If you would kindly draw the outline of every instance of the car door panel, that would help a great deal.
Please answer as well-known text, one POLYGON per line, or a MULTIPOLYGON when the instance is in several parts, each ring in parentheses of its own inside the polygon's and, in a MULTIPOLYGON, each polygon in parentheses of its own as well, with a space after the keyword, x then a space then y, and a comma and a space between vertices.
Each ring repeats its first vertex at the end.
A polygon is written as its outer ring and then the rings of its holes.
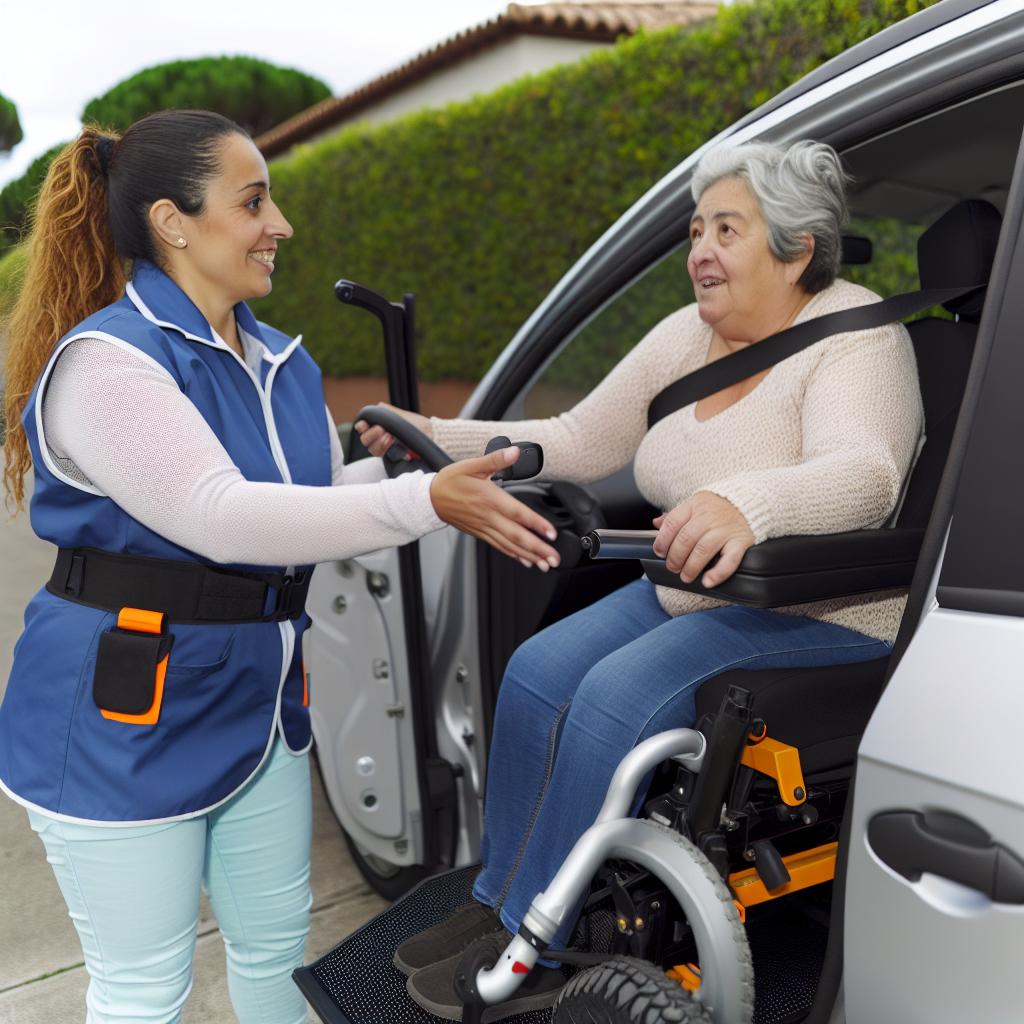
MULTIPOLYGON (((932 867, 916 877, 907 878, 887 863, 877 841, 872 845, 872 821, 880 815, 901 812, 954 816, 974 827, 976 840, 961 849, 959 859, 984 851, 984 835, 1014 858, 1024 857, 1024 792, 1021 788, 1018 725, 1024 715, 1024 687, 1020 686, 1019 667, 1024 659, 1024 620, 936 609, 926 617, 877 707, 861 745, 847 881, 845 991, 848 1024, 872 1024, 885 1019, 907 1024, 970 1019, 996 1024, 1020 1020, 1019 952, 1024 941, 1024 904, 991 897, 948 876, 958 874, 956 865, 922 856, 917 866, 932 867)), ((978 878, 968 869, 959 878, 978 878)))
POLYGON ((406 655, 401 588, 395 548, 321 566, 314 575, 306 605, 313 623, 306 637, 306 663, 315 697, 311 703, 312 725, 328 799, 344 828, 359 846, 383 860, 399 864, 420 863, 420 834, 414 826, 420 815, 410 709, 410 674, 406 655))

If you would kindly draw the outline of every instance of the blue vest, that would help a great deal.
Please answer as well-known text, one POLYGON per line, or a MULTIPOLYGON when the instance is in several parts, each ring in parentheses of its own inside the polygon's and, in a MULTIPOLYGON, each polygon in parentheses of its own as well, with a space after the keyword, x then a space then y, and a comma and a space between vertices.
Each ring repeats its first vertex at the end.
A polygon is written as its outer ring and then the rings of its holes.
MULTIPOLYGON (((267 757, 277 732, 294 754, 308 749, 311 737, 300 641, 309 617, 284 622, 186 625, 170 623, 174 638, 156 723, 143 724, 106 718, 94 702, 92 683, 100 634, 116 625, 116 615, 66 600, 41 589, 29 604, 0 715, 0 785, 22 804, 71 819, 113 823, 171 820, 205 813, 241 789, 267 757)), ((263 346, 259 378, 214 332, 190 299, 158 267, 142 262, 122 298, 83 321, 58 343, 27 404, 23 420, 34 462, 35 484, 30 509, 32 527, 40 537, 62 547, 92 547, 115 553, 202 562, 207 560, 145 527, 94 486, 64 473, 44 443, 41 412, 44 392, 58 354, 77 338, 88 336, 129 348, 167 373, 200 412, 246 480, 324 486, 331 484, 330 442, 319 369, 298 342, 256 320, 244 303, 235 308, 238 329, 263 346)), ((285 571, 285 566, 235 565, 245 569, 285 571)))

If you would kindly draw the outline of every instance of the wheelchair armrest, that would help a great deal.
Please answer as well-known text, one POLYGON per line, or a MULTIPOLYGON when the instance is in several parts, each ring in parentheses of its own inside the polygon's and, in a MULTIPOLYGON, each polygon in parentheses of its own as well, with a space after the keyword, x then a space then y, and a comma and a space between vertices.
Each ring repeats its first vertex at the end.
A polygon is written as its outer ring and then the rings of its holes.
POLYGON ((759 607, 777 607, 908 586, 911 581, 924 533, 923 529, 894 528, 852 531, 839 534, 796 536, 771 539, 749 549, 735 574, 719 586, 709 590, 696 581, 688 585, 654 556, 651 546, 657 531, 596 531, 583 541, 594 558, 639 558, 648 578, 654 583, 727 601, 759 607))

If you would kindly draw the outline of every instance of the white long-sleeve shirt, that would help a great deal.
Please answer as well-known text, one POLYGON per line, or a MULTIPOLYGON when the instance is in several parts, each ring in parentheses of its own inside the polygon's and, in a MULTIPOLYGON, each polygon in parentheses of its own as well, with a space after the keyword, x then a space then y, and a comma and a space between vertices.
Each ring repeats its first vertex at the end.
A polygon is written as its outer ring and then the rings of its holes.
POLYGON ((409 542, 444 525, 434 511, 429 491, 433 475, 416 472, 386 480, 381 459, 369 459, 346 466, 331 415, 326 413, 331 449, 333 487, 319 487, 245 480, 201 414, 169 375, 129 351, 100 339, 81 338, 67 347, 56 362, 43 401, 43 431, 48 449, 67 475, 91 483, 144 525, 177 544, 213 562, 264 565, 299 565, 344 558, 409 542))

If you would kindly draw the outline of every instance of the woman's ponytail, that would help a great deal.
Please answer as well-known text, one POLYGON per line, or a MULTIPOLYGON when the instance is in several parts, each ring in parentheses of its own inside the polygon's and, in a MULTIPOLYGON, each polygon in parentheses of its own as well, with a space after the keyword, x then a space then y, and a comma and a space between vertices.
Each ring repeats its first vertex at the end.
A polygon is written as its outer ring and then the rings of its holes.
POLYGON ((6 429, 4 478, 8 505, 15 512, 24 505, 24 477, 32 464, 21 417, 29 396, 57 341, 82 319, 121 296, 125 283, 125 267, 116 250, 108 219, 108 172, 115 155, 116 136, 89 126, 53 160, 38 197, 27 247, 27 265, 23 286, 6 325, 7 340, 4 407, 6 429))
POLYGON ((83 319, 119 298, 124 291, 126 266, 143 260, 160 266, 160 254, 150 228, 149 213, 155 201, 169 199, 184 215, 199 216, 204 210, 208 182, 220 169, 220 152, 225 135, 235 133, 248 137, 242 128, 221 115, 208 111, 172 110, 149 114, 128 128, 121 138, 90 125, 53 160, 38 199, 29 240, 24 283, 7 325, 5 418, 7 428, 4 477, 8 500, 16 512, 24 503, 24 479, 32 461, 21 417, 32 390, 57 341, 83 319))

